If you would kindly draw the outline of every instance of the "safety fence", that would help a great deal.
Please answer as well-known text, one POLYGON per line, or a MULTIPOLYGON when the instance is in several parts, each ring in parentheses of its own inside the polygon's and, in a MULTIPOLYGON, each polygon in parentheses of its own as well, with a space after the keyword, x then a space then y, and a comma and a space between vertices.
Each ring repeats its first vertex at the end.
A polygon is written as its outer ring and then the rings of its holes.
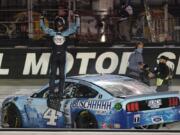
MULTIPOLYGON (((164 17, 164 10, 159 9, 155 8, 157 9, 152 9, 152 28, 149 27, 145 12, 146 11, 141 11, 135 15, 130 17, 124 24, 120 17, 115 14, 111 14, 109 11, 105 13, 100 13, 100 11, 91 11, 93 10, 88 11, 82 10, 84 11, 79 11, 81 19, 81 26, 78 35, 75 37, 82 41, 87 41, 91 42, 92 41, 96 42, 100 41, 101 42, 126 41, 126 36, 130 36, 130 41, 135 40, 142 40, 146 41, 151 42, 151 34, 150 29, 154 29, 155 39, 156 40, 152 42, 158 42, 171 41, 180 42, 180 18, 173 15, 169 13, 167 18, 164 17), (126 30, 126 33, 123 33, 122 28, 126 30)), ((18 38, 22 39, 22 38, 26 39, 30 38, 34 40, 44 39, 46 37, 41 30, 39 24, 39 19, 41 14, 41 10, 45 11, 45 21, 47 26, 53 28, 53 22, 54 18, 58 12, 58 7, 54 6, 54 9, 52 5, 57 4, 57 0, 55 3, 51 2, 49 8, 47 2, 41 3, 33 1, 33 4, 28 4, 29 6, 25 6, 18 8, 19 7, 13 8, 0 8, 0 39, 6 39, 18 38), (35 3, 42 4, 45 6, 40 7, 36 6, 35 3)), ((27 2, 23 4, 27 4, 28 0, 27 2)))

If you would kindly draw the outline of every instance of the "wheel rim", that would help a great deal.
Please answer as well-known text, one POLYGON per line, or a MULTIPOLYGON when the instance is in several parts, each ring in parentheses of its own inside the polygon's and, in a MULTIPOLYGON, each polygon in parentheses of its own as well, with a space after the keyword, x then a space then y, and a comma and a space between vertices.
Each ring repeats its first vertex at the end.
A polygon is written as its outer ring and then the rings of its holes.
POLYGON ((7 107, 9 108, 5 109, 3 119, 3 124, 4 124, 9 127, 14 128, 20 128, 21 126, 21 121, 19 113, 17 109, 12 105, 13 106, 9 106, 7 107), (9 125, 6 125, 7 124, 9 125))
POLYGON ((81 113, 77 120, 75 125, 73 125, 77 128, 97 128, 97 123, 94 117, 87 112, 85 115, 81 115, 81 113))

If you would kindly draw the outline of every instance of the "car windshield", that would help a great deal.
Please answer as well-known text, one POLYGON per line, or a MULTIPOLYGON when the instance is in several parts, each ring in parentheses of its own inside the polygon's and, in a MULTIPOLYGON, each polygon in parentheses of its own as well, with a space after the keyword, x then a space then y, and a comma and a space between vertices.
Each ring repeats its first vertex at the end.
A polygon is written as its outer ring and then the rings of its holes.
POLYGON ((99 85, 101 87, 109 92, 116 97, 125 97, 129 96, 136 95, 146 94, 155 93, 156 91, 145 84, 142 83, 133 79, 122 79, 124 80, 117 79, 114 79, 110 80, 104 80, 100 81, 100 80, 95 82, 95 84, 99 85))

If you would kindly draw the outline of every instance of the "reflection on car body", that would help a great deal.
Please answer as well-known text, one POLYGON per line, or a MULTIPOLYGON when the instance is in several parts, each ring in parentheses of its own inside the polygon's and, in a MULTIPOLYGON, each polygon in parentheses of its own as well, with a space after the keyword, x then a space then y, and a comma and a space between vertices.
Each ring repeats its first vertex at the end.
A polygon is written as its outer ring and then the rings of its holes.
POLYGON ((176 122, 180 120, 180 107, 179 100, 180 96, 178 92, 166 92, 158 93, 153 89, 146 85, 131 78, 125 76, 104 74, 105 75, 89 75, 69 77, 66 79, 64 92, 63 99, 61 102, 61 107, 59 111, 57 111, 47 107, 47 97, 49 93, 49 86, 47 85, 30 96, 15 96, 9 97, 5 99, 2 105, 2 127, 43 128, 109 128, 113 129, 116 128, 121 128, 125 129, 130 128, 158 128, 160 124, 176 122))

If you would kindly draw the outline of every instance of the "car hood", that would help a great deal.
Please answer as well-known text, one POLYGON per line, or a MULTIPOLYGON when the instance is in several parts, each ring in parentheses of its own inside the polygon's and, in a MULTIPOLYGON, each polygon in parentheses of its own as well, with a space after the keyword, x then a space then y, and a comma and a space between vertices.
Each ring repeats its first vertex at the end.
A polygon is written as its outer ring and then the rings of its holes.
POLYGON ((21 96, 23 95, 19 96, 17 95, 15 96, 9 96, 5 98, 5 99, 2 103, 2 108, 4 106, 8 103, 12 102, 16 102, 19 98, 24 99, 26 99, 30 96, 21 96))

